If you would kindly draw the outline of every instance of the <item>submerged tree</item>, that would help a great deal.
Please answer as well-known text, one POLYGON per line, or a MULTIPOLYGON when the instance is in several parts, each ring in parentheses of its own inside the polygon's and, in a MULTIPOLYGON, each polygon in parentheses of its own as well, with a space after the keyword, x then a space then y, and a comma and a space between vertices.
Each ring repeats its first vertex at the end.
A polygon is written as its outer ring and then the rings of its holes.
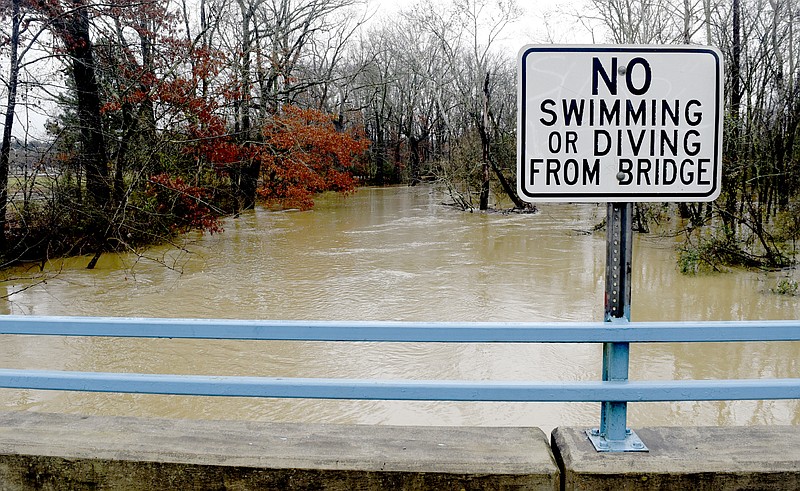
POLYGON ((360 157, 369 144, 358 130, 338 131, 331 115, 312 109, 302 109, 295 106, 284 106, 283 110, 273 118, 272 122, 263 128, 264 144, 256 153, 264 174, 263 183, 258 192, 268 205, 289 208, 309 209, 313 204, 313 195, 325 191, 349 193, 354 190, 356 182, 351 171, 358 166, 360 157))

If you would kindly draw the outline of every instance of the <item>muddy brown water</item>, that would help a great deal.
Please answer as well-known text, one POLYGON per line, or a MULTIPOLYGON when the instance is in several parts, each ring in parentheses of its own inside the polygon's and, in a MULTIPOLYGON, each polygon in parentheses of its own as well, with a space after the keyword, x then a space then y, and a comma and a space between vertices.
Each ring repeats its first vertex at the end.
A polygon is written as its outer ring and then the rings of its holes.
MULTIPOLYGON (((7 293, 30 287, 0 302, 0 314, 275 319, 466 321, 577 321, 602 319, 605 235, 585 233, 605 216, 605 205, 542 204, 540 214, 524 215, 465 213, 440 205, 446 198, 431 187, 363 188, 351 197, 323 196, 312 211, 269 212, 261 209, 224 222, 224 234, 187 236, 184 250, 157 246, 141 256, 105 254, 94 271, 84 269, 88 257, 50 264, 51 278, 37 285, 20 279, 0 283, 7 293)), ((600 345, 539 345, 266 342, 1 336, 0 367, 67 370, 255 376, 495 380, 597 380, 600 376, 600 345)), ((555 426, 599 424, 598 403, 476 403, 254 399, 0 390, 1 409, 149 417, 372 424, 542 426, 547 432, 555 426)), ((632 320, 747 320, 800 318, 800 298, 772 293, 780 278, 797 273, 740 271, 702 276, 681 276, 676 265, 675 239, 639 234, 634 244, 632 320)), ((630 377, 637 380, 800 377, 800 343, 654 344, 632 345, 630 377)), ((800 424, 799 401, 738 401, 720 402, 630 403, 629 425, 721 425, 800 424)))

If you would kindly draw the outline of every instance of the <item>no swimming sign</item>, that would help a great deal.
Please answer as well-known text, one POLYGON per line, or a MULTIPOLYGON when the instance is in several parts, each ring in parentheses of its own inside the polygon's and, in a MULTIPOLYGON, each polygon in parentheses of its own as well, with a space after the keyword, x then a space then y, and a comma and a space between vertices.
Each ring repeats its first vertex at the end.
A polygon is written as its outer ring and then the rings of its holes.
POLYGON ((568 46, 545 45, 523 47, 518 57, 518 194, 526 201, 634 202, 639 201, 711 201, 719 195, 721 183, 722 114, 723 102, 722 56, 718 50, 708 47, 684 46, 568 46))

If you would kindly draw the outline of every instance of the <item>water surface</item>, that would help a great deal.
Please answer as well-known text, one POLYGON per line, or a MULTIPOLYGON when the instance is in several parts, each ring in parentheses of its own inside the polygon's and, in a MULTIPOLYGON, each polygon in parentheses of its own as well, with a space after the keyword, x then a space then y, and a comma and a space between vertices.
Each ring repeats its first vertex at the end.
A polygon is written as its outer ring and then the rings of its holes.
MULTIPOLYGON (((446 199, 433 188, 364 188, 351 197, 324 196, 312 211, 271 212, 261 209, 224 222, 224 234, 188 236, 184 251, 164 246, 148 250, 144 257, 105 254, 94 271, 84 269, 87 257, 49 265, 58 274, 0 302, 0 314, 275 319, 467 321, 577 321, 602 319, 606 236, 586 233, 605 216, 605 205, 543 205, 537 215, 467 214, 440 204, 446 199)), ((514 380, 596 380, 600 378, 600 345, 539 345, 255 342, 3 336, 0 367, 100 371, 300 377, 514 380)), ((598 425, 598 403, 478 403, 240 399, 2 390, 0 404, 3 409, 153 417, 376 424, 539 426, 547 430, 560 425, 598 425)), ((769 292, 786 273, 743 272, 685 277, 677 271, 673 239, 640 235, 634 240, 632 320, 743 320, 800 318, 799 299, 769 292)), ((632 345, 631 379, 684 379, 800 377, 800 343, 632 345)), ((799 424, 799 401, 630 403, 630 425, 716 425, 799 424)), ((19 280, 0 284, 8 293, 32 284, 19 280)))

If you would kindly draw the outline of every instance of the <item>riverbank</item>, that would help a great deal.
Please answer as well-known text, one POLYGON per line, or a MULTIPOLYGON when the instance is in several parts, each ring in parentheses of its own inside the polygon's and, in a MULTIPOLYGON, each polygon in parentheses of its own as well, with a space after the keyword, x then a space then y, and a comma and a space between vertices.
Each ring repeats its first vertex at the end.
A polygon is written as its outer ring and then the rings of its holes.
POLYGON ((292 424, 106 417, 4 411, 0 416, 0 477, 4 489, 22 490, 45 489, 184 489, 379 490, 390 489, 419 490, 557 490, 676 489, 711 490, 756 489, 800 489, 800 451, 795 443, 800 435, 800 427, 758 427, 736 428, 702 427, 636 429, 649 448, 647 453, 596 453, 581 428, 556 428, 550 440, 539 428, 442 427, 292 424))

